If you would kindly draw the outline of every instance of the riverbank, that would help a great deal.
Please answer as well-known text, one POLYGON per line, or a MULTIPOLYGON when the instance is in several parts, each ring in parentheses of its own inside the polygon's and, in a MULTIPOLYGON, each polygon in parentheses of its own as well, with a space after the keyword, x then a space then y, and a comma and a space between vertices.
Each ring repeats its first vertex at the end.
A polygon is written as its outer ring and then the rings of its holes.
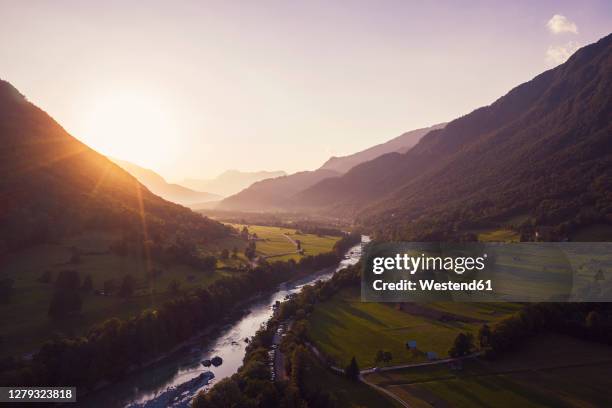
POLYGON ((349 260, 341 259, 335 266, 319 269, 314 272, 302 272, 279 284, 269 291, 262 292, 243 300, 232 308, 234 312, 213 327, 208 327, 201 332, 176 346, 171 350, 139 367, 121 380, 110 384, 81 398, 82 406, 93 407, 123 406, 135 402, 142 402, 153 399, 167 388, 185 383, 202 372, 201 361, 215 355, 220 355, 224 361, 223 365, 213 369, 216 382, 235 373, 242 364, 242 360, 247 345, 243 340, 253 336, 262 324, 265 324, 272 315, 273 311, 272 305, 288 296, 301 290, 304 285, 332 276, 336 270, 348 262, 356 263, 358 259, 349 260))

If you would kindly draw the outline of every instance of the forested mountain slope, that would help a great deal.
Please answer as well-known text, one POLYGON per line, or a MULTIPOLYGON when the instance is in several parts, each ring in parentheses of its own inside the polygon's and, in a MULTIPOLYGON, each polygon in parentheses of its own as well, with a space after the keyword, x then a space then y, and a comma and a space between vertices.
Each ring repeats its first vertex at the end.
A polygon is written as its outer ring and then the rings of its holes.
POLYGON ((321 166, 322 169, 334 170, 341 173, 345 173, 357 165, 374 159, 385 154, 395 152, 404 153, 417 144, 420 139, 426 134, 433 130, 442 128, 447 124, 441 123, 425 128, 409 131, 384 143, 379 144, 353 154, 339 157, 332 157, 321 166))
POLYGON ((490 220, 526 213, 534 217, 537 224, 554 226, 561 232, 589 223, 610 220, 612 181, 612 34, 597 42, 581 49, 564 64, 546 72, 515 88, 492 104, 451 122, 443 129, 430 132, 413 148, 405 154, 392 153, 355 167, 342 177, 325 180, 298 194, 294 206, 339 214, 353 214, 363 224, 377 230, 381 235, 399 238, 435 238, 453 231, 470 229, 490 220))
POLYGON ((206 241, 228 234, 228 229, 221 224, 203 217, 181 206, 166 201, 152 193, 124 170, 70 135, 46 113, 32 104, 8 82, 0 81, 0 247, 6 250, 54 240, 64 236, 95 228, 131 230, 143 237, 160 241, 167 241, 169 236, 180 234, 206 241))

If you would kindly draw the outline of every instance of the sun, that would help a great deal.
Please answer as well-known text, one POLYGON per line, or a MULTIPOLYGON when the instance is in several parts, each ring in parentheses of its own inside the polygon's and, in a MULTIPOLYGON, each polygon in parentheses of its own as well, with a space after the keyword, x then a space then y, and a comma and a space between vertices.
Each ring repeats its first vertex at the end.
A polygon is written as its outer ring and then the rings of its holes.
POLYGON ((89 145, 103 154, 114 158, 131 161, 139 165, 152 168, 158 168, 170 164, 176 160, 180 150, 180 137, 177 124, 173 117, 172 113, 163 99, 146 93, 115 92, 106 94, 95 99, 90 110, 85 115, 82 131, 82 139, 89 145))

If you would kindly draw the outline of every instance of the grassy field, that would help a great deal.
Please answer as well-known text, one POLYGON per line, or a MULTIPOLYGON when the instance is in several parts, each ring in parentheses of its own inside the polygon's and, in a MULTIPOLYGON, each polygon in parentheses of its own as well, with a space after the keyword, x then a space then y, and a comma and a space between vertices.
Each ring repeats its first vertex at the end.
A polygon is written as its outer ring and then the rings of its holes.
POLYGON ((519 305, 504 303, 465 303, 461 304, 439 303, 419 305, 407 310, 398 310, 393 303, 364 303, 360 301, 359 288, 344 289, 329 300, 318 305, 309 319, 311 336, 319 349, 337 361, 338 365, 345 366, 354 355, 362 368, 375 366, 375 355, 378 350, 391 351, 393 356, 391 365, 425 360, 424 352, 434 351, 441 357, 446 356, 458 332, 476 333, 481 325, 501 318, 517 310, 519 305), (414 353, 407 350, 404 344, 409 340, 416 340, 419 352, 414 353), (442 313, 451 318, 441 319, 442 313))
POLYGON ((204 272, 189 266, 179 264, 166 266, 152 262, 151 267, 163 270, 162 274, 152 279, 145 276, 146 262, 141 257, 131 256, 119 256, 109 252, 108 247, 115 235, 100 232, 72 238, 58 244, 37 246, 14 254, 3 267, 2 276, 14 279, 14 290, 9 304, 0 305, 0 356, 25 353, 33 351, 44 341, 55 334, 73 335, 83 333, 94 324, 112 317, 128 317, 136 314, 144 309, 154 307, 161 304, 172 296, 167 291, 168 283, 175 279, 179 281, 182 290, 200 286, 206 286, 223 276, 235 273, 221 269, 211 272, 204 272), (78 270, 82 280, 87 275, 92 277, 94 289, 102 290, 104 281, 114 279, 119 286, 126 275, 130 275, 136 280, 136 290, 133 297, 124 299, 114 296, 105 296, 84 293, 81 313, 62 322, 49 320, 47 313, 53 292, 53 285, 37 281, 44 271, 50 271, 55 278, 59 272, 68 269, 78 270), (77 247, 82 253, 78 263, 70 263, 73 247, 77 247))
POLYGON ((594 407, 605 406, 612 398, 612 390, 609 386, 609 373, 612 368, 612 348, 595 343, 590 343, 558 335, 543 335, 528 342, 517 352, 506 355, 496 361, 474 360, 466 361, 461 371, 452 371, 445 365, 407 369, 373 374, 367 377, 368 381, 387 388, 415 407, 491 407, 526 407, 575 406, 594 407))
POLYGON ((401 407, 399 403, 387 397, 368 386, 360 382, 351 382, 345 377, 338 374, 334 373, 317 363, 313 366, 309 366, 308 370, 304 374, 306 389, 323 390, 328 390, 333 392, 337 399, 337 408, 382 407, 401 407))
POLYGON ((520 234, 516 231, 505 229, 497 229, 499 230, 485 231, 481 231, 477 233, 478 241, 483 242, 520 242, 520 234))
MULTIPOLYGON (((316 255, 320 253, 332 251, 334 244, 341 238, 336 236, 320 236, 312 234, 306 234, 300 233, 294 229, 280 227, 248 225, 248 229, 251 234, 257 234, 258 240, 256 244, 257 253, 274 261, 278 260, 285 261, 291 259, 298 260, 303 256, 297 253, 297 249, 294 241, 299 240, 305 255, 316 255)), ((230 224, 240 232, 245 225, 241 224, 230 224)))

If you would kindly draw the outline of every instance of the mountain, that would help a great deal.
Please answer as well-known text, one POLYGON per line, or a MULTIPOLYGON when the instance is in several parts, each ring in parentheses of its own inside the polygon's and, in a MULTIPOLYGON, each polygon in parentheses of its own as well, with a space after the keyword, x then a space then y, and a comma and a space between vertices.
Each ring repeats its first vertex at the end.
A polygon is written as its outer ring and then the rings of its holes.
POLYGON ((239 192, 254 183, 266 179, 279 177, 287 175, 284 171, 270 171, 244 172, 236 170, 228 170, 213 179, 202 180, 198 179, 187 179, 182 182, 183 185, 199 191, 207 191, 225 197, 239 192))
POLYGON ((189 207, 194 205, 212 201, 220 200, 221 196, 205 192, 196 191, 186 187, 176 184, 169 183, 161 176, 153 171, 129 162, 116 159, 110 159, 135 177, 153 193, 169 201, 175 202, 189 207))
POLYGON ((256 211, 271 211, 283 209, 290 205, 291 199, 295 194, 307 188, 324 179, 340 175, 341 174, 333 170, 319 169, 314 171, 304 171, 285 176, 260 181, 255 183, 238 193, 227 198, 222 201, 217 208, 225 210, 256 211))
POLYGON ((294 205, 293 196, 323 180, 341 175, 357 164, 367 161, 389 152, 406 151, 416 144, 420 138, 431 130, 442 128, 446 124, 440 124, 427 128, 419 129, 407 132, 387 142, 347 156, 330 158, 323 166, 314 171, 299 172, 288 176, 265 180, 250 186, 239 193, 227 198, 220 203, 216 208, 228 210, 261 211, 282 210, 294 205))
POLYGON ((468 230, 493 221, 526 214, 538 225, 552 226, 561 234, 590 223, 612 221, 612 70, 612 34, 595 43, 580 49, 565 63, 515 88, 492 104, 451 122, 445 128, 432 131, 406 153, 390 153, 355 167, 341 177, 325 180, 297 194, 293 201, 293 207, 353 216, 362 224, 378 232, 379 236, 400 239, 440 239, 451 230, 468 230))
POLYGON ((103 156, 71 136, 46 113, 31 103, 8 82, 0 80, 0 254, 5 250, 56 240, 65 236, 93 229, 114 229, 123 231, 126 237, 140 238, 163 246, 175 241, 174 235, 180 233, 186 243, 190 237, 200 242, 227 236, 230 232, 225 226, 193 212, 185 207, 166 201, 152 193, 127 172, 103 156))
POLYGON ((426 134, 433 130, 439 129, 444 127, 447 123, 440 123, 430 127, 418 129, 406 132, 399 136, 381 144, 376 145, 362 151, 350 155, 339 157, 331 157, 328 161, 323 164, 322 169, 333 170, 341 173, 345 173, 357 165, 374 159, 385 154, 395 152, 404 153, 417 144, 420 139, 426 134))

